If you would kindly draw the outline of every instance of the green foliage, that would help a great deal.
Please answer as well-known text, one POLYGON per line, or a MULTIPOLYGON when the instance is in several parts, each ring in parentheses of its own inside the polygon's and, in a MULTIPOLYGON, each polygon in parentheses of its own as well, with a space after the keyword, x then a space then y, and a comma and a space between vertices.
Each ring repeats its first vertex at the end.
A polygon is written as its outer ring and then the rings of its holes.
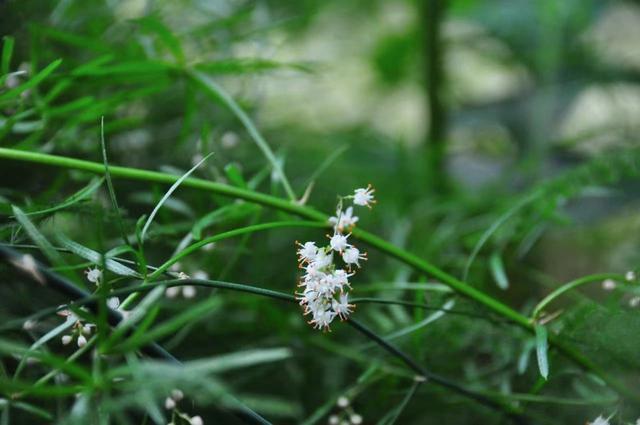
POLYGON ((633 384, 638 368, 638 279, 630 272, 638 269, 637 181, 640 174, 640 150, 636 146, 637 124, 616 121, 639 104, 633 48, 616 38, 605 52, 595 42, 610 16, 625 31, 635 6, 610 2, 451 1, 243 2, 0 2, 0 25, 4 30, 0 62, 0 423, 119 424, 185 424, 198 414, 206 423, 319 424, 338 419, 369 424, 584 423, 616 413, 611 423, 633 424, 640 415, 640 394, 633 384), (370 215, 362 214, 348 240, 369 253, 365 269, 351 280, 357 310, 346 322, 334 321, 331 332, 321 333, 306 324, 296 300, 296 241, 314 240, 331 231, 326 219, 335 212, 336 197, 373 183, 377 202, 370 215), (444 5, 436 20, 443 32, 433 58, 424 30, 437 3, 444 5), (594 126, 571 133, 573 115, 590 110, 594 126), (428 140, 434 125, 442 130, 444 140, 428 140), (438 89, 438 97, 424 88, 427 80, 438 89), (442 70, 434 82, 426 67, 442 70), (440 171, 426 168, 436 163, 447 164, 440 171), (623 59, 611 55, 629 48, 623 59), (583 103, 594 96, 602 105, 583 103), (90 268, 102 272, 88 280, 90 268))

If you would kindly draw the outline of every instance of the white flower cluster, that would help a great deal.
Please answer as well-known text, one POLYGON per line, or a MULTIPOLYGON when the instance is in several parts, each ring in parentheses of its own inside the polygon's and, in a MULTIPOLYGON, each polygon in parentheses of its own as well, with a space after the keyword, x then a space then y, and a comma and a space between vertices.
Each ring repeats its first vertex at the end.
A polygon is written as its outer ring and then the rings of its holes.
POLYGON ((192 417, 178 410, 177 406, 180 401, 185 397, 182 391, 178 389, 171 390, 170 396, 165 399, 165 409, 173 411, 173 416, 172 421, 167 424, 170 425, 175 425, 174 419, 180 418, 180 424, 185 422, 191 425, 204 425, 204 422, 201 416, 197 415, 192 417))
POLYGON ((318 247, 314 241, 298 243, 299 249, 297 250, 299 265, 305 272, 298 286, 302 290, 296 293, 296 298, 304 309, 304 314, 313 316, 309 322, 314 328, 327 330, 336 316, 344 321, 351 312, 355 306, 349 303, 349 291, 351 287, 348 279, 355 274, 355 267, 360 268, 360 260, 366 260, 366 254, 361 252, 348 241, 350 233, 344 234, 355 226, 359 218, 353 215, 353 207, 350 206, 343 211, 342 206, 343 200, 353 200, 354 205, 369 206, 376 202, 373 198, 373 190, 370 185, 365 189, 356 189, 353 195, 344 197, 340 199, 335 217, 331 217, 329 221, 333 226, 333 235, 327 235, 329 242, 325 247, 318 247), (334 256, 341 258, 344 265, 342 269, 334 261, 334 256))
POLYGON ((328 425, 360 425, 363 423, 363 419, 361 415, 355 412, 353 408, 351 407, 349 399, 344 396, 340 396, 337 400, 336 404, 340 411, 333 414, 328 418, 328 425))
POLYGON ((72 328, 71 333, 63 335, 61 338, 62 345, 69 345, 75 337, 78 347, 81 348, 87 344, 87 337, 91 335, 94 325, 90 324, 83 324, 81 319, 76 314, 69 310, 62 310, 58 312, 58 315, 66 318, 70 321, 74 321, 72 328))

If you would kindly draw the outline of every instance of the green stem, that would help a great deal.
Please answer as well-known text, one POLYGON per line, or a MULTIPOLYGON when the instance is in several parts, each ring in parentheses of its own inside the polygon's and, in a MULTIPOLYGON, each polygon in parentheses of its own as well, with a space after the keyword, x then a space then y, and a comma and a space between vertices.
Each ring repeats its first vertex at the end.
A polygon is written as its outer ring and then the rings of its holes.
MULTIPOLYGON (((221 240, 241 235, 269 229, 291 227, 326 227, 322 223, 306 221, 285 221, 279 222, 264 223, 231 230, 204 239, 189 246, 157 268, 147 277, 147 281, 152 281, 164 273, 174 264, 178 262, 183 258, 204 246, 221 240)), ((122 308, 126 308, 141 297, 141 293, 133 293, 123 301, 122 308)))
POLYGON ((571 281, 561 286, 552 292, 536 305, 531 316, 534 321, 538 318, 544 308, 546 307, 557 298, 567 292, 580 286, 594 282, 600 282, 606 279, 612 279, 618 281, 624 281, 623 277, 619 274, 611 273, 604 273, 600 274, 595 274, 582 277, 571 281))
MULTIPOLYGON (((369 245, 442 282, 461 294, 483 305, 495 313, 510 320, 529 332, 533 333, 533 325, 529 319, 501 302, 463 282, 417 256, 398 247, 372 234, 360 229, 354 229, 353 235, 369 245)), ((327 224, 328 216, 312 208, 262 193, 196 178, 188 178, 181 185, 208 191, 229 197, 241 199, 290 213, 308 219, 327 224)), ((5 148, 0 148, 0 158, 36 163, 65 168, 82 170, 101 175, 104 171, 103 164, 65 157, 5 148)), ((567 357, 584 368, 596 374, 618 392, 629 398, 640 401, 640 396, 608 375, 580 353, 557 338, 553 335, 549 335, 549 343, 558 349, 567 357)), ((159 172, 116 166, 111 166, 110 170, 112 178, 122 178, 168 184, 174 184, 179 177, 159 172)))
MULTIPOLYGON (((345 322, 400 360, 417 374, 416 379, 431 381, 439 385, 494 409, 503 411, 517 423, 526 423, 518 410, 509 405, 498 400, 469 390, 443 377, 428 371, 420 365, 411 357, 355 319, 350 318, 345 322)), ((152 284, 146 284, 114 290, 111 295, 118 295, 130 293, 143 293, 151 290, 159 285, 169 287, 189 285, 221 289, 225 289, 257 295, 292 303, 296 303, 297 299, 293 295, 255 286, 219 281, 195 279, 173 279, 171 280, 159 281, 152 284)), ((76 305, 82 305, 93 301, 97 296, 93 295, 72 303, 76 305)))

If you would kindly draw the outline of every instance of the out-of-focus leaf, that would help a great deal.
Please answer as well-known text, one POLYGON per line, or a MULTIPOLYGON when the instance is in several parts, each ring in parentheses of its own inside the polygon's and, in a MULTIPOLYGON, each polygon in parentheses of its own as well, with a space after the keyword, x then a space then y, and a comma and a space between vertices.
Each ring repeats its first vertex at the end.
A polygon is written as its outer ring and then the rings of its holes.
POLYGON ((547 332, 546 328, 542 325, 535 325, 535 329, 536 351, 538 363, 540 374, 544 379, 548 379, 549 370, 548 355, 548 347, 547 332))

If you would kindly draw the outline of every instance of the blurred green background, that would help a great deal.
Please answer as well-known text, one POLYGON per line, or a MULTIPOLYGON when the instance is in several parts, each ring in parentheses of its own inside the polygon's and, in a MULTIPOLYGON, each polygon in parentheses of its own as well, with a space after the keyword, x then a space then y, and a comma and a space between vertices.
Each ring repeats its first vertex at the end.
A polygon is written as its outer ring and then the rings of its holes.
MULTIPOLYGON (((299 199, 309 189, 308 204, 328 213, 335 210, 336 197, 372 183, 379 202, 370 213, 362 213, 359 225, 418 255, 527 314, 553 287, 587 274, 635 270, 640 259, 637 131, 640 126, 640 2, 580 0, 268 1, 56 1, 5 0, 0 3, 0 33, 16 40, 3 93, 61 58, 63 63, 46 79, 0 110, 0 147, 38 151, 101 162, 100 119, 104 116, 110 164, 183 174, 209 152, 215 153, 193 175, 285 197, 278 178, 240 121, 202 81, 214 81, 236 100, 268 141, 299 199), (202 80, 190 78, 185 70, 198 73, 202 80)), ((391 360, 347 327, 337 324, 328 335, 310 329, 297 308, 250 296, 200 290, 222 300, 217 308, 161 343, 181 359, 196 359, 243 349, 288 346, 294 357, 221 377, 236 396, 278 423, 299 423, 355 385, 354 409, 374 425, 400 404, 411 382, 385 370, 391 360)), ((635 423, 639 406, 617 402, 611 390, 558 355, 551 357, 551 380, 540 386, 532 337, 504 323, 450 314, 424 324, 431 312, 362 304, 354 315, 384 335, 409 329, 394 340, 429 369, 487 393, 532 395, 521 404, 537 423, 582 424, 601 413, 617 413, 612 423, 635 423)), ((548 326, 609 372, 637 389, 639 382, 640 314, 631 301, 640 293, 633 285, 607 292, 596 283, 559 300, 554 309, 562 314, 548 326)), ((182 262, 184 272, 205 271, 210 277, 293 292, 297 276, 294 240, 320 240, 321 230, 286 229, 225 241, 182 262)), ((207 236, 249 224, 280 219, 284 214, 185 188, 178 190, 156 218, 145 253, 149 264, 161 264, 183 241, 194 239, 194 223, 207 236), (203 224, 202 218, 224 207, 223 212, 203 224)), ((2 242, 27 243, 10 219, 11 203, 29 211, 57 204, 87 184, 89 174, 0 159, 1 233, 2 242)), ((366 266, 354 282, 354 294, 442 304, 454 299, 455 309, 497 319, 473 303, 442 290, 406 289, 416 283, 438 283, 371 249, 366 266)), ((37 220, 45 235, 55 229, 100 252, 121 243, 106 189, 87 201, 37 220)), ((505 424, 503 416, 433 385, 423 385, 396 423, 505 424)), ((1 320, 21 317, 65 299, 10 277, 0 287, 1 320)), ((151 211, 167 188, 140 182, 114 181, 127 232, 133 233, 138 217, 151 211)), ((200 399, 197 411, 211 423, 237 423, 200 399)), ((166 317, 189 308, 193 300, 165 300, 160 316, 166 317)), ((18 412, 11 423, 30 423, 18 412)), ((65 421, 69 400, 56 420, 65 421)))

